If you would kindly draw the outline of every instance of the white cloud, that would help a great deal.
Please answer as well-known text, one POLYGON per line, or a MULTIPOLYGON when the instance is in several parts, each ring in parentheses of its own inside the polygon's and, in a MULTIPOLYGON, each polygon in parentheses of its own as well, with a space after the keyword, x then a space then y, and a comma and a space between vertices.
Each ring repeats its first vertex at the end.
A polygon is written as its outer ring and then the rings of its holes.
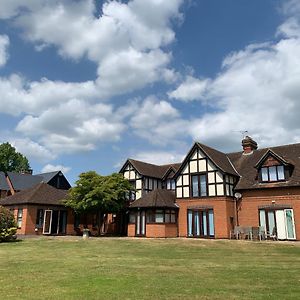
POLYGON ((10 41, 9 42, 9 37, 6 35, 0 35, 0 67, 3 67, 6 63, 8 59, 9 55, 8 54, 8 48, 10 41))
POLYGON ((40 144, 33 141, 28 138, 12 138, 8 141, 16 148, 17 151, 21 153, 27 157, 29 161, 35 160, 41 162, 43 162, 51 160, 55 158, 55 154, 50 151, 45 147, 40 144))
POLYGON ((133 155, 134 159, 135 159, 159 165, 174 163, 181 163, 184 158, 186 154, 187 153, 179 153, 172 151, 147 151, 143 152, 137 152, 137 153, 133 155))
MULTIPOLYGON (((13 23, 22 30, 24 38, 34 43, 38 51, 42 51, 49 45, 54 45, 61 56, 77 60, 86 57, 98 65, 98 75, 96 87, 88 85, 92 92, 95 87, 97 96, 102 99, 139 89, 153 82, 163 80, 170 82, 174 77, 174 72, 167 67, 171 59, 171 54, 162 49, 175 40, 175 34, 172 29, 171 19, 180 18, 179 8, 183 0, 164 1, 160 0, 150 0, 146 2, 142 0, 131 0, 127 4, 116 1, 105 2, 102 7, 102 12, 101 16, 96 16, 95 2, 91 0, 65 1, 55 1, 45 0, 42 4, 37 1, 30 1, 25 3, 21 1, 11 1, 1 3, 3 8, 1 18, 13 18, 13 23)), ((56 86, 63 83, 55 83, 56 86)))
MULTIPOLYGON (((206 100, 214 105, 218 112, 208 113, 202 117, 191 122, 188 130, 194 139, 198 139, 213 145, 222 145, 227 149, 232 149, 232 145, 237 143, 241 135, 233 133, 240 130, 247 130, 253 137, 257 138, 261 146, 300 142, 300 133, 298 113, 300 109, 300 38, 293 32, 289 34, 286 30, 285 37, 273 44, 250 45, 243 50, 231 54, 224 60, 222 72, 211 82, 206 100)), ((299 34, 299 26, 294 28, 299 34)), ((282 24, 282 28, 287 24, 282 24)))
POLYGON ((62 165, 57 165, 47 164, 42 168, 41 173, 45 173, 57 171, 61 171, 65 174, 69 172, 71 169, 71 167, 67 167, 62 165))
POLYGON ((184 102, 195 100, 203 100, 208 89, 210 80, 209 79, 205 79, 203 80, 195 78, 192 76, 187 76, 184 82, 181 83, 175 90, 168 93, 169 98, 173 98, 177 100, 186 101, 184 102))
POLYGON ((32 115, 25 116, 18 124, 16 130, 28 136, 38 138, 41 143, 56 153, 67 153, 90 150, 94 149, 99 142, 115 141, 118 140, 125 127, 114 115, 113 106, 106 104, 89 104, 81 100, 73 99, 60 104, 55 107, 51 107, 40 114, 36 116, 32 115))

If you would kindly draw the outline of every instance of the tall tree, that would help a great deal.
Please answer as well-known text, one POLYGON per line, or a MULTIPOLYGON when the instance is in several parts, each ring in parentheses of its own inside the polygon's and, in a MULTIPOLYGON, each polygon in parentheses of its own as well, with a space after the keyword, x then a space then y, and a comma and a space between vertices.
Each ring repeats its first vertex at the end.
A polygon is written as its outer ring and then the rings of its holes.
POLYGON ((117 213, 125 207, 126 200, 126 196, 132 188, 132 187, 128 180, 124 178, 122 174, 115 173, 107 176, 100 175, 93 171, 90 171, 85 173, 81 173, 75 186, 69 190, 68 196, 65 201, 65 205, 72 208, 77 213, 98 212, 98 232, 100 235, 100 230, 103 223, 103 215, 107 213, 117 213))
POLYGON ((28 159, 25 156, 18 152, 16 150, 9 142, 0 144, 0 171, 6 172, 11 171, 19 172, 23 171, 26 172, 30 171, 30 167, 28 159))

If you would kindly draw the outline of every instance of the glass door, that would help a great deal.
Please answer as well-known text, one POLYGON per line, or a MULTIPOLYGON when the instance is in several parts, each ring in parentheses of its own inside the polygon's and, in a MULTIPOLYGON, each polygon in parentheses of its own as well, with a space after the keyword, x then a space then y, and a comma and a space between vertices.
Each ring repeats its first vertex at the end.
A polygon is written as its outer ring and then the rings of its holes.
POLYGON ((44 216, 43 233, 44 234, 51 234, 52 217, 52 212, 54 211, 50 210, 45 210, 44 216))
POLYGON ((286 225, 286 229, 287 239, 296 239, 295 231, 295 227, 293 211, 292 209, 286 209, 284 210, 286 225))
POLYGON ((136 217, 136 236, 145 236, 146 230, 146 215, 144 210, 142 211, 138 211, 136 217))
POLYGON ((187 217, 188 221, 187 236, 190 237, 214 237, 214 217, 213 210, 202 210, 196 209, 194 210, 188 210, 188 214, 187 217))

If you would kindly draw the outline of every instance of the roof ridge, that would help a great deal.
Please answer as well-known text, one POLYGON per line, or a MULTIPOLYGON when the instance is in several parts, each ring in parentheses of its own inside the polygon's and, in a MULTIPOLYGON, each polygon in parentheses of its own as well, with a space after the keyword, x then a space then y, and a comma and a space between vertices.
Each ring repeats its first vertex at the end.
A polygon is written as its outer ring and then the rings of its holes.
MULTIPOLYGON (((272 149, 276 148, 280 148, 284 147, 293 146, 299 145, 300 147, 300 143, 294 143, 290 144, 287 144, 274 146, 270 146, 262 148, 258 148, 258 149, 254 151, 272 150, 275 151, 272 149)), ((227 155, 242 153, 244 152, 242 151, 234 151, 236 152, 232 152, 224 153, 227 155)))

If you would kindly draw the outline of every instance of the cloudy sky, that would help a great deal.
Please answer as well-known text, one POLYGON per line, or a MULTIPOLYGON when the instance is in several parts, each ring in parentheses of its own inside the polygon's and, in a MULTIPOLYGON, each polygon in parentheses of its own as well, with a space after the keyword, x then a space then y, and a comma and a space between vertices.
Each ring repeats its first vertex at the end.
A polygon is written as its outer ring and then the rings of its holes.
POLYGON ((247 130, 261 147, 300 142, 300 1, 296 0, 171 0, 94 1, 90 0, 0 0, 0 142, 8 141, 28 157, 35 172, 63 169, 72 183, 82 171, 95 170, 104 175, 118 170, 127 157, 158 163, 179 162, 195 140, 225 151, 239 151, 243 131, 247 130))

